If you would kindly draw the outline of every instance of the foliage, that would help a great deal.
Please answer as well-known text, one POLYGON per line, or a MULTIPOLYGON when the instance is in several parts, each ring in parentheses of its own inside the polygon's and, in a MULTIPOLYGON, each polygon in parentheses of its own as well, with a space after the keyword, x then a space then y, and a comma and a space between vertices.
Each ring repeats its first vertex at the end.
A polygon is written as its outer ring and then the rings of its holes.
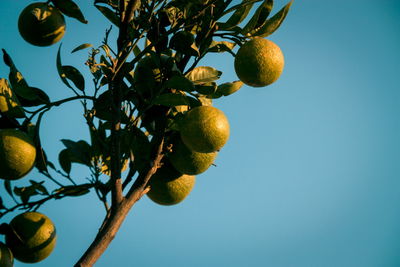
MULTIPOLYGON (((221 111, 211 106, 215 99, 228 96, 238 91, 244 83, 240 80, 218 84, 223 71, 199 64, 206 55, 212 53, 224 53, 228 56, 236 56, 236 49, 251 39, 268 36, 277 30, 285 18, 292 3, 290 2, 274 15, 270 16, 273 6, 273 0, 243 0, 237 4, 230 0, 185 1, 178 0, 94 0, 94 8, 111 23, 112 28, 106 30, 103 42, 98 45, 87 43, 78 45, 71 53, 86 50, 89 55, 85 62, 93 83, 89 85, 85 77, 76 67, 63 64, 62 57, 64 52, 60 43, 55 62, 59 77, 71 93, 71 97, 55 101, 49 98, 44 90, 29 85, 9 54, 3 49, 3 60, 10 70, 8 79, 0 79, 0 129, 15 129, 29 135, 36 150, 35 167, 43 177, 39 181, 29 180, 25 186, 16 187, 10 180, 4 180, 4 187, 15 205, 5 204, 0 196, 0 217, 17 210, 35 211, 48 201, 81 196, 93 191, 106 209, 105 220, 92 245, 75 266, 91 266, 104 251, 111 239, 107 237, 117 231, 122 220, 135 202, 148 192, 152 198, 166 188, 165 184, 174 181, 179 197, 155 201, 162 204, 175 204, 183 200, 189 193, 194 184, 194 176, 186 175, 183 167, 180 173, 170 165, 167 158, 183 160, 176 153, 196 154, 195 158, 204 160, 202 153, 214 153, 207 156, 207 163, 189 174, 204 172, 212 163, 218 150, 224 145, 229 135, 229 123, 221 111), (84 116, 90 135, 90 140, 61 140, 64 147, 59 153, 57 161, 47 158, 40 133, 42 119, 52 108, 71 101, 81 101, 84 116), (78 183, 70 174, 76 164, 85 165, 92 175, 86 183, 78 183), (224 128, 210 148, 197 148, 196 143, 202 144, 210 135, 210 128, 214 134, 223 123, 224 128), (115 28, 119 31, 117 40, 109 40, 110 31, 115 28), (185 148, 180 150, 174 138, 181 135, 185 148), (204 131, 200 135, 193 131, 197 126, 198 131, 204 126, 204 131), (212 118, 212 126, 207 126, 207 118, 212 118), (208 110, 203 114, 197 114, 199 110, 208 110), (184 182, 179 182, 180 177, 186 177, 184 182), (163 171, 167 166, 173 170, 163 171)), ((40 5, 68 18, 77 20, 82 23, 88 23, 78 4, 71 0, 51 0, 40 5)), ((31 26, 22 23, 25 30, 31 26)))

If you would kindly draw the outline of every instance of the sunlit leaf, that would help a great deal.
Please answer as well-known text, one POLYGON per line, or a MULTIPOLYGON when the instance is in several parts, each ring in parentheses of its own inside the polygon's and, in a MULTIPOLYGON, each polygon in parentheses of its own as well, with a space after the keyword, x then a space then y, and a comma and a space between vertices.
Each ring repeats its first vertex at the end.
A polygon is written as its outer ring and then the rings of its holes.
POLYGON ((16 95, 13 91, 8 82, 6 79, 1 78, 0 81, 0 112, 7 115, 8 117, 17 118, 23 118, 25 115, 24 110, 23 110, 19 101, 16 95))
POLYGON ((87 43, 83 43, 85 44, 82 44, 77 47, 70 52, 72 53, 77 52, 77 51, 85 49, 89 47, 91 47, 94 45, 87 43))
POLYGON ((208 52, 215 52, 219 53, 224 52, 232 52, 232 50, 236 45, 235 43, 226 41, 213 41, 208 49, 208 52))
POLYGON ((185 76, 195 84, 202 84, 214 81, 219 79, 222 74, 222 72, 217 70, 214 68, 206 66, 200 66, 202 67, 197 67, 191 71, 185 76))

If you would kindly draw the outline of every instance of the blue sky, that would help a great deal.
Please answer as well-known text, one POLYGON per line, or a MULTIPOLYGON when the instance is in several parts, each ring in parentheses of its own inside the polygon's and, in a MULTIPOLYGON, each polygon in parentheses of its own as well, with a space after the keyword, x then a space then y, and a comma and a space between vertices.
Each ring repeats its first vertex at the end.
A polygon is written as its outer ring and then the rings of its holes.
MULTIPOLYGON (((400 179, 400 95, 398 81, 400 66, 400 2, 395 0, 315 1, 299 0, 294 2, 285 23, 269 38, 280 46, 285 55, 286 65, 281 78, 273 85, 263 88, 244 87, 234 95, 215 101, 215 105, 226 113, 231 125, 231 138, 216 159, 217 166, 198 176, 197 183, 190 196, 181 204, 170 207, 158 206, 145 197, 132 210, 114 241, 96 266, 174 266, 215 267, 219 266, 328 267, 391 267, 400 266, 400 179)), ((34 47, 24 42, 16 30, 18 14, 30 1, 2 0, 0 4, 0 47, 6 49, 29 83, 46 91, 53 101, 73 94, 59 80, 56 73, 55 60, 58 45, 47 48, 34 47)), ((34 266, 72 266, 91 242, 104 216, 103 208, 94 195, 76 199, 67 199, 49 203, 40 210, 56 223, 59 239, 55 251, 49 258, 34 266)), ((59 140, 65 138, 75 140, 88 138, 81 116, 80 104, 76 103, 53 109, 45 115, 41 132, 43 144, 50 158, 55 162, 62 145, 59 140)), ((77 1, 89 22, 87 26, 67 17, 67 32, 63 40, 63 63, 74 65, 85 73, 86 52, 68 53, 78 45, 87 42, 99 45, 108 24, 87 1, 77 1)), ((206 58, 202 65, 214 67, 224 72, 221 81, 236 81, 232 57, 226 54, 206 58)), ((75 166, 73 174, 78 181, 83 181, 87 175, 86 169, 75 166)), ((0 77, 8 77, 8 68, 0 63, 0 77)), ((275 0, 275 12, 287 2, 275 0)), ((33 171, 28 177, 39 180, 46 180, 33 171)), ((0 187, 1 197, 7 193, 0 187)), ((25 265, 16 261, 16 267, 25 265)))

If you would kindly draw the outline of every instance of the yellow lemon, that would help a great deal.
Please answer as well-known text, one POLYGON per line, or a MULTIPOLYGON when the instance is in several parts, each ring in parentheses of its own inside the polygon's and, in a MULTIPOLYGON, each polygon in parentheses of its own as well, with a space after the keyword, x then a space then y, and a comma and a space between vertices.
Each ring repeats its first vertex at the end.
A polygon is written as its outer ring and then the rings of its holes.
POLYGON ((36 149, 34 144, 30 137, 24 132, 18 130, 12 129, 2 129, 0 132, 0 178, 7 180, 15 180, 21 178, 31 171, 35 163, 36 155, 36 149))
POLYGON ((181 139, 186 146, 191 150, 203 153, 211 153, 220 150, 225 144, 229 138, 230 132, 230 128, 229 123, 224 113, 220 110, 211 106, 200 106, 194 108, 187 112, 180 128, 181 139))
POLYGON ((273 42, 269 40, 258 37, 244 43, 235 56, 234 67, 237 75, 241 81, 250 86, 257 87, 263 87, 271 84, 279 78, 284 68, 284 57, 280 48, 273 42))
POLYGON ((157 171, 152 177, 149 183, 150 187, 150 191, 146 195, 153 201, 161 205, 174 205, 179 203, 185 199, 189 194, 194 186, 195 182, 195 176, 188 175, 182 174, 173 168, 169 162, 165 161, 162 167, 160 167, 157 171))
POLYGON ((21 262, 30 263, 35 263, 43 260, 49 256, 55 247, 57 237, 56 236, 56 230, 52 221, 46 216, 38 212, 25 212, 13 218, 9 225, 11 228, 11 232, 6 235, 6 244, 11 250, 15 258, 21 262))

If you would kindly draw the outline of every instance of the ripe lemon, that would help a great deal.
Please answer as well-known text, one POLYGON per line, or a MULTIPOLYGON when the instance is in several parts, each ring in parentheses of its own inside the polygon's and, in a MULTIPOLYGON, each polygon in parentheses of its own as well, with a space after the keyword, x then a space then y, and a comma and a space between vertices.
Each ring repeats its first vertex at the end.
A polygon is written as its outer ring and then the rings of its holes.
POLYGON ((241 81, 250 86, 257 87, 261 87, 269 85, 276 81, 280 76, 284 67, 284 57, 280 48, 273 42, 269 40, 257 37, 245 43, 237 52, 234 63, 235 70, 237 75, 241 81))
POLYGON ((195 175, 205 172, 213 163, 218 153, 217 152, 205 153, 201 153, 193 151, 186 147, 183 143, 179 138, 174 138, 173 143, 172 152, 168 156, 169 160, 176 170, 184 174, 195 175))
POLYGON ((13 267, 13 265, 14 259, 12 254, 10 250, 4 243, 0 242, 0 266, 3 267, 13 267))
POLYGON ((161 205, 174 205, 179 203, 185 199, 189 194, 194 186, 195 182, 195 176, 188 175, 182 174, 173 168, 169 162, 165 161, 162 167, 160 167, 157 171, 152 177, 149 183, 150 187, 150 191, 146 195, 153 201, 161 205))
POLYGON ((55 247, 57 237, 56 236, 56 230, 52 221, 45 215, 38 212, 27 212, 16 216, 12 220, 9 224, 12 230, 10 233, 6 234, 6 244, 11 250, 15 258, 21 262, 30 263, 35 263, 43 260, 49 256, 55 247))
POLYGON ((33 45, 40 46, 48 46, 53 44, 61 40, 65 33, 66 26, 64 17, 58 9, 44 2, 39 2, 37 3, 33 3, 27 6, 21 13, 19 17, 18 24, 18 28, 20 33, 24 40, 33 45))
POLYGON ((228 120, 222 111, 212 106, 200 106, 192 109, 185 114, 180 130, 181 138, 184 144, 191 150, 203 153, 211 153, 220 150, 225 144, 229 138, 230 128, 228 120))
POLYGON ((36 155, 36 149, 34 144, 30 137, 24 132, 18 130, 12 129, 4 129, 0 131, 0 178, 7 180, 15 180, 21 178, 27 174, 33 167, 35 163, 36 155))

